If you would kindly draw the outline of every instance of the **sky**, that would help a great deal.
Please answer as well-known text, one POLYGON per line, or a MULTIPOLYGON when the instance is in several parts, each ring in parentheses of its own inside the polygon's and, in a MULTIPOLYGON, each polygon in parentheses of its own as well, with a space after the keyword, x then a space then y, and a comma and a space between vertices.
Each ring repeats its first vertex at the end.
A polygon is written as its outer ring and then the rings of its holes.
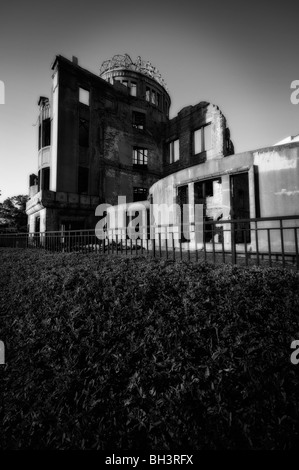
POLYGON ((141 0, 86 1, 64 0, 31 0, 2 2, 0 14, 0 79, 5 85, 5 103, 0 105, 0 202, 9 197, 20 194, 28 194, 29 174, 37 172, 37 121, 39 96, 50 96, 51 84, 51 64, 57 54, 67 58, 78 57, 79 65, 98 75, 101 63, 116 54, 129 54, 133 61, 139 56, 156 66, 167 84, 172 102, 170 117, 174 116, 185 106, 207 101, 217 105, 226 117, 236 153, 270 146, 290 135, 299 135, 299 106, 291 103, 291 83, 299 78, 298 47, 299 32, 298 23, 299 3, 295 1, 271 2, 263 0, 247 2, 232 0, 195 0, 153 0, 145 2, 141 0))

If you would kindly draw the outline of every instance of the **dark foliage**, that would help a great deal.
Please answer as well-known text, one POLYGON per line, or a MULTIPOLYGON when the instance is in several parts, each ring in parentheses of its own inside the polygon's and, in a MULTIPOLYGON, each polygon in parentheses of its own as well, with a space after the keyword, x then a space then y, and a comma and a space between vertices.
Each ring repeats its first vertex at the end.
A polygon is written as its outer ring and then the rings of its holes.
POLYGON ((297 447, 299 438, 299 367, 290 362, 292 339, 299 339, 299 277, 296 273, 280 269, 247 268, 178 262, 150 260, 139 257, 129 259, 78 254, 49 254, 36 251, 7 250, 0 250, 1 266, 0 293, 1 339, 5 341, 7 363, 2 368, 2 385, 4 389, 4 415, 1 447, 7 449, 91 449, 136 450, 267 449, 288 449, 297 447))
POLYGON ((15 229, 16 231, 27 232, 27 223, 26 204, 29 198, 27 195, 18 195, 5 199, 3 203, 0 203, 0 230, 11 229, 15 229))

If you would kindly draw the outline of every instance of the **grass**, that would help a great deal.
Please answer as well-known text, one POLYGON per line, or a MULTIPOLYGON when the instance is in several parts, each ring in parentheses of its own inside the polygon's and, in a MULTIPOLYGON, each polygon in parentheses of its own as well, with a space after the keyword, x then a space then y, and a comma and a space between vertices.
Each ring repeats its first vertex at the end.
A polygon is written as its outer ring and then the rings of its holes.
POLYGON ((6 364, 3 368, 4 410, 2 449, 67 449, 132 450, 273 449, 296 449, 299 436, 298 368, 290 362, 292 340, 299 339, 299 277, 297 273, 279 268, 245 267, 181 261, 147 259, 141 256, 129 258, 78 253, 52 254, 37 250, 0 249, 1 270, 0 287, 1 338, 6 346, 6 364))

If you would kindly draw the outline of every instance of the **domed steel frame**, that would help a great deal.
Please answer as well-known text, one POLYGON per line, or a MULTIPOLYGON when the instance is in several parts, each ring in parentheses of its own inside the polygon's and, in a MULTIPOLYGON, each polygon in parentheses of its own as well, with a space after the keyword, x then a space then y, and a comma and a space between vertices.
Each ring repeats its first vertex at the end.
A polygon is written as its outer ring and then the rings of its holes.
POLYGON ((99 75, 101 76, 107 72, 112 71, 116 69, 125 69, 130 70, 141 73, 153 79, 158 83, 168 92, 169 92, 166 84, 160 73, 156 67, 155 67, 148 61, 143 60, 139 55, 134 63, 131 58, 127 53, 123 55, 115 55, 110 59, 104 61, 101 66, 99 75))

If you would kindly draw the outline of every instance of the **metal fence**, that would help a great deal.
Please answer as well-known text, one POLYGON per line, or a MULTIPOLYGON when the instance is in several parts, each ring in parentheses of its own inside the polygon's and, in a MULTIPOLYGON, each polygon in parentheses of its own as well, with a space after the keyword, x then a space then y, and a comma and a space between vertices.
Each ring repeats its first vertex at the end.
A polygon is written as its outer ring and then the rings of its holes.
POLYGON ((128 256, 135 256, 142 255, 177 260, 209 261, 215 263, 228 263, 246 265, 261 265, 291 267, 299 270, 298 238, 299 234, 299 216, 270 218, 223 220, 204 220, 200 228, 194 224, 177 225, 136 226, 133 231, 127 227, 119 228, 113 228, 97 233, 93 230, 82 230, 28 233, 16 233, 0 234, 0 247, 31 248, 43 249, 52 252, 74 252, 110 254, 128 256))

